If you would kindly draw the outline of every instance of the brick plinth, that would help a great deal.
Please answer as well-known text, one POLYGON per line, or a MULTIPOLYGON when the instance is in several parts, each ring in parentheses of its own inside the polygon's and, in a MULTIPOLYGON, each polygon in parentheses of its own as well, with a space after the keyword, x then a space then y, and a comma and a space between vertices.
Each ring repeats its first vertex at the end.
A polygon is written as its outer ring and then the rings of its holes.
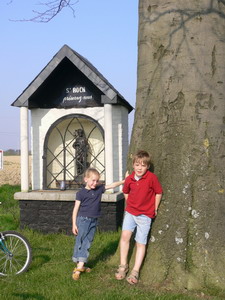
MULTIPOLYGON (((54 233, 63 232, 67 234, 72 234, 71 228, 72 226, 72 213, 74 205, 74 193, 68 192, 42 192, 16 193, 13 198, 19 200, 20 212, 20 224, 21 228, 27 227, 36 230, 38 230, 44 233, 54 233)), ((124 198, 122 193, 116 193, 114 194, 104 194, 102 198, 101 211, 101 216, 98 223, 98 229, 101 231, 117 231, 122 224, 124 205, 124 198)))

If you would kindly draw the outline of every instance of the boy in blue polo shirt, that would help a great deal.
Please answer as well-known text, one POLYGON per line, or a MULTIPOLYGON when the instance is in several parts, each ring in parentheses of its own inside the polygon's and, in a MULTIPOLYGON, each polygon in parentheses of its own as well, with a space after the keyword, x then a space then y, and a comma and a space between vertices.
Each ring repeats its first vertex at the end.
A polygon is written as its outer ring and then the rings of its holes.
POLYGON ((100 215, 101 205, 101 197, 104 192, 108 189, 112 189, 124 183, 124 180, 122 181, 115 182, 109 185, 105 185, 99 184, 100 175, 98 171, 94 168, 90 168, 86 170, 84 178, 85 187, 80 190, 76 195, 76 199, 73 211, 72 220, 72 231, 75 236, 76 234, 76 242, 74 247, 74 251, 72 259, 77 265, 73 272, 72 277, 74 280, 78 280, 80 276, 81 272, 90 272, 90 268, 84 266, 87 261, 89 254, 89 250, 95 234, 97 224, 97 220, 100 215))
POLYGON ((138 283, 139 275, 139 271, 145 255, 147 239, 151 225, 152 219, 156 217, 159 205, 162 195, 162 187, 156 175, 148 170, 150 166, 150 157, 147 151, 139 151, 133 158, 133 170, 132 174, 126 177, 123 189, 126 202, 125 214, 123 222, 122 231, 120 242, 120 265, 115 275, 117 280, 123 280, 128 272, 128 265, 127 261, 131 237, 136 227, 136 233, 135 237, 136 245, 136 253, 134 266, 130 274, 126 279, 130 284, 134 284, 138 283))

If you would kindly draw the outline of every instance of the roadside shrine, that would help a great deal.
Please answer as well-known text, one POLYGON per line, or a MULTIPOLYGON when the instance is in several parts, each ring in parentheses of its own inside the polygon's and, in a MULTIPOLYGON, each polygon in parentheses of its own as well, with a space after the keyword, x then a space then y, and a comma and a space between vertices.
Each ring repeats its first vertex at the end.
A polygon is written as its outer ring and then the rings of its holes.
MULTIPOLYGON (((125 99, 103 76, 89 61, 65 44, 44 68, 11 105, 20 108, 21 136, 21 192, 15 193, 14 198, 20 202, 20 209, 21 227, 26 226, 46 232, 62 232, 71 233, 71 218, 76 192, 82 185, 84 171, 89 167, 94 167, 101 173, 101 182, 108 184, 123 179, 126 171, 126 164, 128 148, 128 114, 134 109, 125 99), (32 187, 29 186, 29 143, 31 144, 32 160, 32 187), (29 126, 31 134, 31 140, 29 136, 29 126)), ((104 231, 111 230, 117 230, 122 221, 124 205, 124 198, 120 188, 102 195, 102 215, 99 221, 99 229, 104 231)))

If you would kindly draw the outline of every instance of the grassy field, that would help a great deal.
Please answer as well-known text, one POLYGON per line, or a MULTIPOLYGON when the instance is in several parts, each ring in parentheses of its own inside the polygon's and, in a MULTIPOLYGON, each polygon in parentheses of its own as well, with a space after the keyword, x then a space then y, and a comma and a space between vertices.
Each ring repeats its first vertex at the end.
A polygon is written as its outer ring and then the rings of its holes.
POLYGON ((172 293, 169 291, 160 291, 152 290, 151 287, 145 286, 140 282, 137 286, 131 286, 125 281, 118 281, 114 279, 115 267, 111 264, 110 259, 117 250, 120 232, 101 233, 97 233, 91 249, 89 265, 92 269, 92 273, 83 274, 79 281, 72 281, 71 274, 74 265, 71 259, 75 237, 62 234, 51 234, 45 235, 39 232, 33 231, 28 229, 24 230, 19 230, 19 213, 18 202, 13 199, 13 194, 19 190, 19 186, 2 185, 0 188, 0 222, 1 230, 17 230, 23 233, 31 243, 33 255, 33 260, 31 266, 27 272, 15 277, 0 277, 0 300, 26 299, 47 300, 93 299, 91 300, 100 299, 109 300, 119 299, 123 300, 134 299, 175 300, 186 300, 207 299, 220 300, 225 298, 217 292, 201 291, 181 293, 172 293))

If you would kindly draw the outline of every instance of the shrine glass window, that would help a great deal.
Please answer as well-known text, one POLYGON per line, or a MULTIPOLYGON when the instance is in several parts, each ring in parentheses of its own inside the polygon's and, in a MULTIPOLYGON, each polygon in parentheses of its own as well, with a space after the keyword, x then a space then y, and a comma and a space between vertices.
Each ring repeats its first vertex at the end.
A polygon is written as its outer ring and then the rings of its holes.
POLYGON ((87 168, 92 167, 98 170, 101 176, 101 182, 105 181, 104 145, 104 133, 100 124, 90 117, 83 115, 69 115, 60 119, 53 124, 46 135, 44 146, 43 167, 44 167, 43 174, 44 179, 43 182, 43 189, 58 189, 63 187, 67 189, 80 189, 83 185, 83 181, 84 173, 87 168))

